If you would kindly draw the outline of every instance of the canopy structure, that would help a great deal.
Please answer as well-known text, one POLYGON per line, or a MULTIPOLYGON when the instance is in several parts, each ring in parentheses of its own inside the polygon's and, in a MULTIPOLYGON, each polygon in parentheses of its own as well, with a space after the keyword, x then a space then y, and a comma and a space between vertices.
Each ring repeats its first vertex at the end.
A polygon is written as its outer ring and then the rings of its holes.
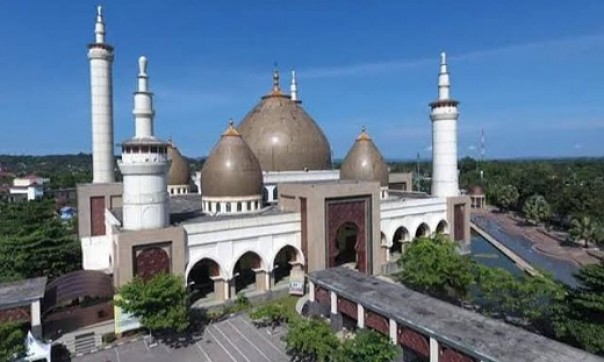
POLYGON ((36 339, 32 334, 30 330, 25 340, 26 354, 20 361, 26 362, 39 361, 44 361, 51 362, 51 345, 49 342, 48 344, 36 339))

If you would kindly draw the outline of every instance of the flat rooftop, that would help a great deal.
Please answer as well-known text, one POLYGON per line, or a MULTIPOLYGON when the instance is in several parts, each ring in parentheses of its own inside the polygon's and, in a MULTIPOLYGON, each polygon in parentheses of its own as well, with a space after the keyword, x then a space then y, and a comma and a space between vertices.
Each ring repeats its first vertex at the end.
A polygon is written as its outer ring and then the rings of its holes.
POLYGON ((349 299, 398 322, 408 326, 428 336, 432 336, 444 343, 460 351, 484 361, 545 362, 604 361, 604 359, 586 352, 508 324, 450 304, 409 289, 402 285, 388 282, 358 272, 345 267, 340 267, 309 273, 309 279, 326 290, 330 290, 345 298, 349 299))
POLYGON ((35 278, 0 284, 0 310, 16 307, 28 305, 33 301, 43 299, 45 290, 47 278, 45 277, 38 277, 40 278, 35 278))
MULTIPOLYGON (((283 211, 276 205, 266 207, 256 212, 227 215, 223 214, 219 215, 214 215, 202 212, 202 207, 201 195, 197 194, 188 194, 184 195, 174 195, 170 196, 168 204, 170 215, 170 224, 186 224, 217 221, 221 220, 249 218, 290 213, 287 211, 283 211)), ((111 213, 123 224, 123 208, 112 208, 111 213)))

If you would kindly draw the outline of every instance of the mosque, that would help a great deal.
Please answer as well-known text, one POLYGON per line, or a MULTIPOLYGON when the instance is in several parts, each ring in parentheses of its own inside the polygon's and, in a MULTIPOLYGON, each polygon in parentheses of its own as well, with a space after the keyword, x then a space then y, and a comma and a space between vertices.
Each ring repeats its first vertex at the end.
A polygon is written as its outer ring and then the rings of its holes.
POLYGON ((458 102, 451 98, 448 66, 443 52, 438 77, 438 98, 430 104, 431 111, 433 158, 432 195, 412 191, 411 174, 392 173, 366 128, 360 131, 339 169, 333 167, 329 141, 300 99, 293 71, 289 95, 280 88, 280 74, 275 70, 271 89, 239 123, 229 122, 200 170, 193 173, 173 142, 160 139, 154 133, 155 112, 149 78, 148 60, 142 56, 138 62, 137 88, 134 93, 134 136, 121 143, 121 158, 116 162, 114 155, 112 80, 113 47, 107 43, 103 15, 99 6, 95 26, 95 41, 88 46, 91 80, 93 183, 78 185, 78 219, 84 269, 102 271, 112 276, 116 288, 137 276, 147 278, 159 272, 179 273, 201 301, 219 302, 234 298, 239 293, 259 293, 279 288, 303 287, 306 273, 342 265, 373 275, 391 272, 405 247, 416 237, 439 233, 449 234, 462 248, 469 246, 469 219, 470 199, 459 193, 457 163, 457 138, 458 102), (115 182, 116 163, 124 182, 115 182))

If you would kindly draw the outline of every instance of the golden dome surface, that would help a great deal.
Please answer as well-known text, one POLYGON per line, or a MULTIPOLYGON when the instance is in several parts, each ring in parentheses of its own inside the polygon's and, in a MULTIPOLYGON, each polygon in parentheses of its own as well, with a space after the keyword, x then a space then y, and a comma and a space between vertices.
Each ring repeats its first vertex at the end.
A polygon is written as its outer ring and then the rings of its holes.
POLYGON ((378 149, 364 128, 357 138, 354 144, 347 154, 340 168, 340 179, 345 180, 372 181, 378 181, 382 187, 388 186, 388 179, 389 175, 388 166, 378 149))

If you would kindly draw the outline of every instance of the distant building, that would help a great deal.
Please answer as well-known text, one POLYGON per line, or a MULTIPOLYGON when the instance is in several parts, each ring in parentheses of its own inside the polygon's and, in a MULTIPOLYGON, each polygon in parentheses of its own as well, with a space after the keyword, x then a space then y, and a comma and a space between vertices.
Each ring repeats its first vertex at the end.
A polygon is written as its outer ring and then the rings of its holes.
POLYGON ((18 201, 25 200, 29 201, 41 198, 44 196, 44 185, 49 183, 50 180, 48 178, 44 178, 34 175, 28 175, 28 176, 16 178, 13 180, 13 184, 9 191, 10 197, 8 198, 12 201, 18 201))

